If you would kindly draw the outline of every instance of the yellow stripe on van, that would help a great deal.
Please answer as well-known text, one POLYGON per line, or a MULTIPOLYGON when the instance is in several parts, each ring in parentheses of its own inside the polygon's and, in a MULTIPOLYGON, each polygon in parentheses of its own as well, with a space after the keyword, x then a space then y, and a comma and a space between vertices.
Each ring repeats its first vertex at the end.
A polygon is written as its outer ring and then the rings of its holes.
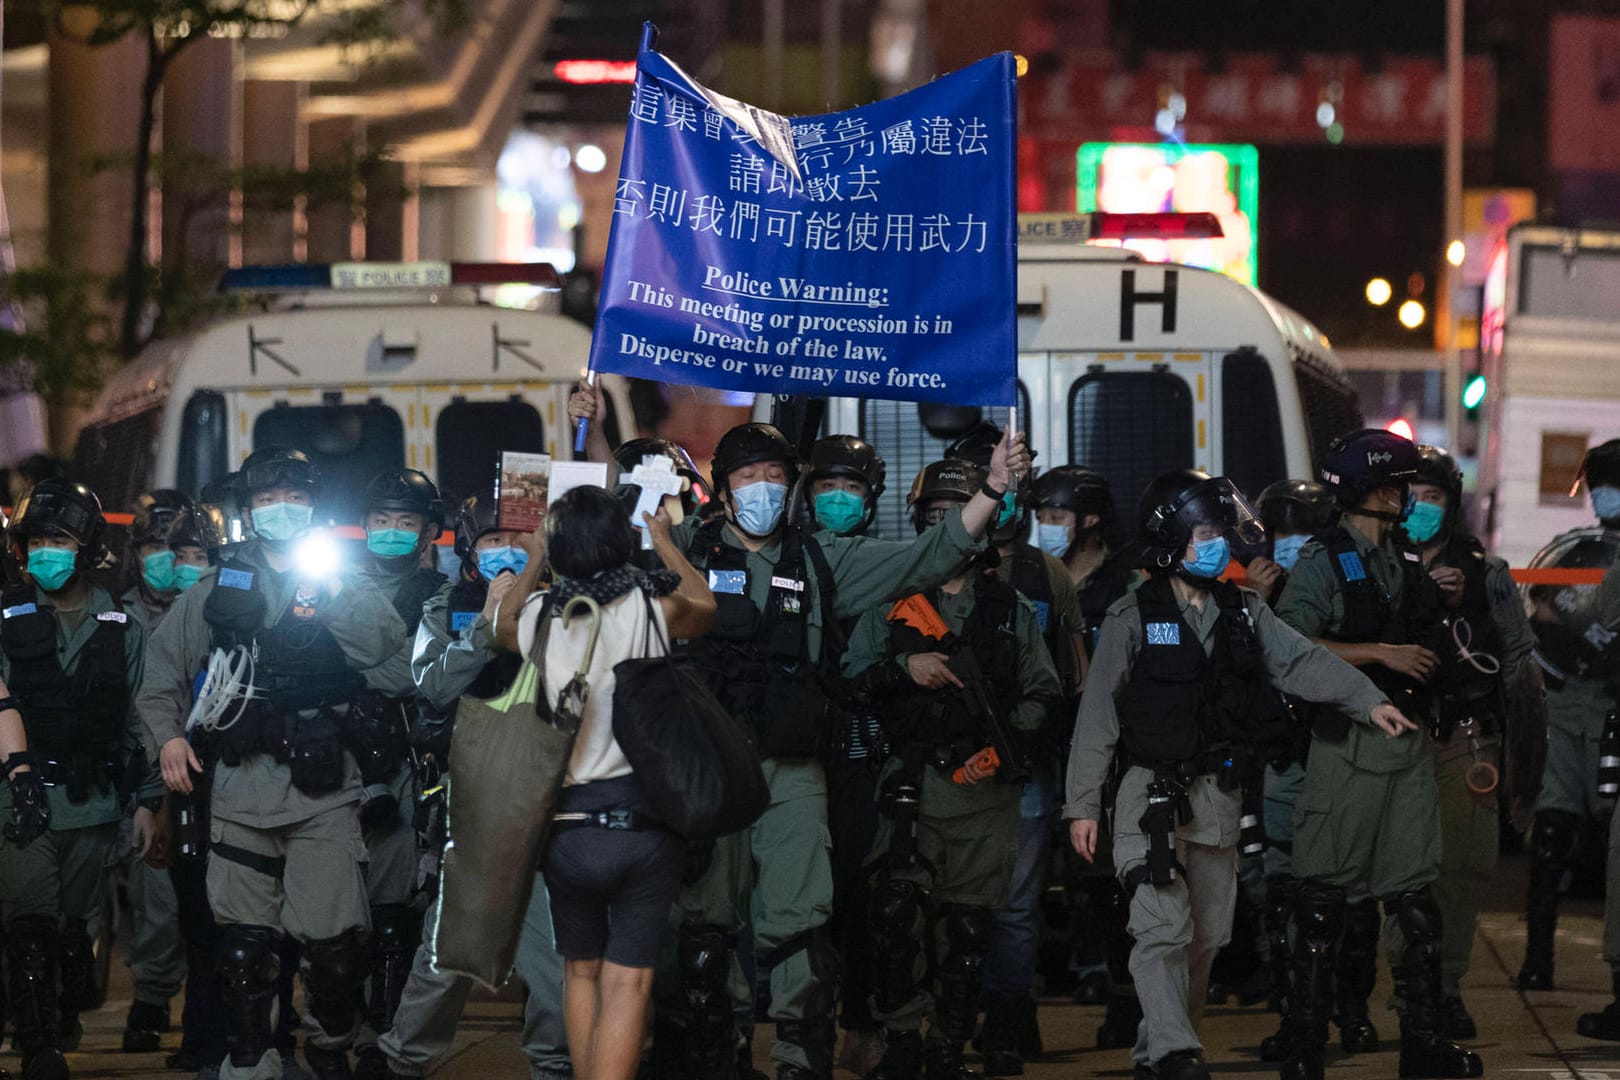
POLYGON ((407 407, 407 423, 410 428, 414 429, 416 426, 416 411, 414 403, 409 403, 407 407))
POLYGON ((1136 353, 1134 359, 1140 362, 1162 363, 1164 359, 1164 353, 1136 353))
POLYGON ((289 388, 288 393, 293 396, 297 396, 304 397, 313 396, 316 392, 315 388, 306 386, 304 387, 295 387, 289 388))
POLYGON ((1099 361, 1119 361, 1125 359, 1125 353, 1121 352, 1105 352, 1096 354, 1099 361))
POLYGON ((433 463, 433 448, 430 443, 424 448, 426 461, 426 471, 430 471, 434 468, 433 463))
POLYGON ((250 388, 245 391, 248 397, 258 398, 269 397, 271 393, 270 389, 266 388, 250 388))
POLYGON ((1197 400, 1202 403, 1205 399, 1205 377, 1203 373, 1198 373, 1196 381, 1196 388, 1197 400))
POLYGON ((511 394, 519 392, 519 384, 511 382, 504 383, 493 383, 487 384, 490 391, 494 392, 511 394))
POLYGON ((450 383, 430 383, 428 384, 423 384, 422 389, 424 392, 446 394, 450 392, 450 383))
POLYGON ((1203 450, 1206 446, 1206 421, 1201 418, 1198 422, 1198 447, 1203 450))
POLYGON ((1173 353, 1173 360, 1180 362, 1199 362, 1204 359, 1203 354, 1199 353, 1173 353))
POLYGON ((422 423, 424 428, 430 426, 430 406, 424 402, 422 405, 422 423))
POLYGON ((555 423, 555 401, 551 400, 547 402, 546 421, 548 427, 555 423))
POLYGON ((409 456, 410 468, 415 469, 417 460, 417 448, 414 444, 409 447, 409 456))
POLYGON ((240 433, 245 437, 248 432, 248 416, 246 410, 239 410, 240 433))
POLYGON ((361 397, 368 397, 373 393, 373 388, 365 384, 349 384, 344 387, 344 393, 350 395, 361 397))

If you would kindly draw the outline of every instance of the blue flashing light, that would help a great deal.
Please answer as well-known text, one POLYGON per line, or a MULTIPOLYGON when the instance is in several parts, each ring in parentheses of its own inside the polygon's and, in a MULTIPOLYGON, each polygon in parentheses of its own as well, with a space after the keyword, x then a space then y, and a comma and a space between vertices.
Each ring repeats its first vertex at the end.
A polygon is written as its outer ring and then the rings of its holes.
POLYGON ((250 266, 230 269, 223 274, 219 287, 221 292, 246 291, 287 291, 331 288, 331 270, 328 264, 306 264, 250 266))

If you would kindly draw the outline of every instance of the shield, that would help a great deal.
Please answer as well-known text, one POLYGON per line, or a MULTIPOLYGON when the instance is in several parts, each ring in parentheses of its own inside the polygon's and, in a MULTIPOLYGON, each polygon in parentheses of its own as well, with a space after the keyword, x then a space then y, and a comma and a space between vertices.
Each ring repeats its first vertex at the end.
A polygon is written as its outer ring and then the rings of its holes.
MULTIPOLYGON (((1620 648, 1615 642, 1616 635, 1601 623, 1596 608, 1599 585, 1526 585, 1521 591, 1536 640, 1535 660, 1556 679, 1596 678, 1598 672, 1611 669, 1620 648)), ((1545 546, 1530 562, 1531 569, 1609 569, 1620 552, 1620 532, 1593 526, 1564 533, 1545 546)))

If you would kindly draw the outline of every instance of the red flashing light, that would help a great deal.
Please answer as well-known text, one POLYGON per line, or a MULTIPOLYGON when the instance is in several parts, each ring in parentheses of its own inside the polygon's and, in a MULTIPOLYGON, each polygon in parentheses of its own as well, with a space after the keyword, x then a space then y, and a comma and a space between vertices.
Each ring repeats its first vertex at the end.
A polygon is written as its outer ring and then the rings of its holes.
POLYGON ((622 61, 591 59, 566 59, 556 61, 553 65, 553 75, 562 82, 579 85, 608 84, 629 84, 635 80, 637 66, 634 60, 622 61))
POLYGON ((465 285, 529 284, 549 288, 561 288, 561 280, 554 267, 548 263, 515 263, 455 262, 450 264, 452 285, 465 285))
POLYGON ((1411 441, 1415 441, 1415 433, 1411 424, 1405 418, 1397 418, 1386 425, 1386 431, 1411 441))
POLYGON ((1133 239, 1187 240, 1222 238, 1224 234, 1220 221, 1212 212, 1175 213, 1117 213, 1100 211, 1091 213, 1090 239, 1118 240, 1133 239))

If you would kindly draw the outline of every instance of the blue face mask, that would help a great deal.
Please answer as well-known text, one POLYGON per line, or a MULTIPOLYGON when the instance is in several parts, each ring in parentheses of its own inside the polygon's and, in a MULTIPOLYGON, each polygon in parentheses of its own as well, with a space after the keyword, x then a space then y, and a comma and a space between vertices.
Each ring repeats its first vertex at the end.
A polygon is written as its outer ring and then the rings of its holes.
POLYGON ((36 547, 29 551, 27 563, 28 574, 45 592, 56 592, 65 587, 76 571, 77 554, 74 550, 48 547, 36 547))
POLYGON ((1194 542, 1195 559, 1189 560, 1183 559, 1182 565, 1188 574, 1196 578, 1213 579, 1226 569, 1230 561, 1230 552, 1227 539, 1223 536, 1208 540, 1194 542))
POLYGON ((1608 486, 1599 486, 1591 489, 1590 494, 1592 506, 1598 518, 1602 521, 1610 521, 1620 517, 1620 488, 1608 486))
POLYGON ((998 530, 1012 523, 1017 513, 1017 496, 1013 491, 1003 493, 1001 504, 995 524, 993 528, 998 530))
POLYGON ((279 543, 294 540, 308 530, 313 518, 313 507, 306 505, 282 502, 251 509, 250 515, 254 530, 261 539, 273 543, 279 543))
POLYGON ((865 516, 865 500, 850 491, 839 489, 817 494, 814 498, 814 512, 819 525, 835 534, 850 534, 860 526, 865 516))
POLYGON ((485 549, 477 551, 477 561, 480 574, 488 581, 493 581, 500 572, 509 570, 515 574, 521 574, 528 562, 528 553, 522 549, 508 546, 485 549))
POLYGON ((381 558, 397 558, 407 556, 415 551, 419 534, 401 529, 387 528, 368 531, 367 546, 369 551, 381 558))
POLYGON ((182 592, 194 586, 200 579, 205 568, 187 564, 179 564, 174 567, 174 587, 182 592))
POLYGON ((1292 571, 1298 561, 1302 547, 1312 538, 1305 534, 1277 537, 1274 542, 1272 560, 1286 571, 1292 571))
POLYGON ((143 580, 148 587, 158 593, 173 590, 175 578, 175 557, 172 551, 164 550, 144 556, 142 560, 143 568, 143 580))
POLYGON ((745 532, 757 537, 768 536, 776 529, 781 519, 788 490, 787 485, 765 481, 760 481, 732 490, 732 497, 737 525, 745 532))
POLYGON ((1069 525, 1037 523, 1035 527, 1035 546, 1045 553, 1060 559, 1064 557, 1073 543, 1074 526, 1069 525))
POLYGON ((1410 539, 1417 544, 1425 544, 1434 538, 1440 530, 1445 516, 1445 508, 1432 502, 1415 502, 1408 511, 1403 523, 1404 530, 1410 539))

